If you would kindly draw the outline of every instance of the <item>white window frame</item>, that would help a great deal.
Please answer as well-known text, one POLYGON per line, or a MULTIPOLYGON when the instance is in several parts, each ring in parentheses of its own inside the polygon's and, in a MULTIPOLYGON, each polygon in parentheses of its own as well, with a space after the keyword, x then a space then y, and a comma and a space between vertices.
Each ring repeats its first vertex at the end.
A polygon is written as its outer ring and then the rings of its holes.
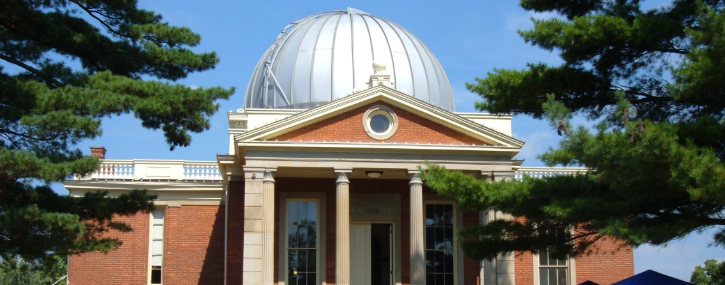
POLYGON ((398 126, 398 121, 397 116, 394 111, 390 108, 384 105, 376 105, 369 108, 365 113, 363 117, 363 127, 367 135, 372 138, 376 140, 386 140, 393 136, 397 130, 398 126), (373 130, 371 126, 371 119, 376 115, 382 115, 386 117, 389 121, 389 127, 386 131, 382 133, 378 133, 373 130))
MULTIPOLYGON (((576 285, 576 259, 573 257, 569 257, 567 260, 567 266, 566 264, 567 271, 567 275, 568 285, 576 285)), ((540 260, 540 256, 537 252, 536 254, 532 254, 533 256, 533 266, 534 268, 533 273, 534 281, 534 285, 541 285, 540 278, 540 267, 541 269, 540 260)))
MULTIPOLYGON (((452 205, 453 218, 453 243, 452 247, 453 253, 453 278, 454 276, 453 284, 462 284, 462 279, 459 272, 463 269, 459 267, 463 264, 459 259, 459 252, 460 250, 457 237, 455 235, 459 228, 458 214, 457 203, 451 200, 431 200, 429 201, 424 201, 423 206, 424 223, 423 227, 424 229, 423 233, 424 253, 428 250, 425 246, 427 237, 425 227, 426 229, 425 220, 425 209, 427 205, 431 205, 442 204, 452 205)), ((427 271, 425 266, 423 278, 426 279, 427 277, 427 271)))
POLYGON ((317 227, 316 250, 316 268, 317 284, 324 284, 325 276, 321 276, 324 272, 321 267, 325 265, 322 255, 323 251, 320 247, 323 245, 321 237, 324 235, 325 229, 323 228, 324 224, 322 220, 322 215, 321 211, 322 207, 322 200, 317 198, 288 198, 284 199, 281 199, 283 204, 283 212, 284 216, 280 219, 281 223, 280 228, 280 259, 279 275, 280 277, 284 276, 283 278, 279 278, 279 284, 289 284, 288 263, 288 240, 289 228, 288 213, 289 208, 288 206, 290 202, 317 202, 317 227))
POLYGON ((166 223, 166 207, 160 207, 153 209, 149 216, 149 240, 148 253, 147 284, 152 285, 164 284, 164 255, 166 244, 165 245, 166 237, 165 239, 166 233, 165 227, 166 223), (162 249, 160 254, 162 259, 161 272, 161 283, 152 283, 152 262, 153 256, 158 255, 153 253, 154 232, 154 214, 155 211, 161 211, 163 214, 162 223, 160 224, 162 227, 162 238, 160 239, 162 242, 162 249))

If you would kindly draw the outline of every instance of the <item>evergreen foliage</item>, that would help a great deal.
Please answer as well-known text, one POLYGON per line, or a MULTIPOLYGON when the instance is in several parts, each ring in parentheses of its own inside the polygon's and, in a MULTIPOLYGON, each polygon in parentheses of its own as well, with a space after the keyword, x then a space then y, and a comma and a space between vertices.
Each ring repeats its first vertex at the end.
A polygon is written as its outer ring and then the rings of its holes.
POLYGON ((587 175, 553 177, 541 179, 525 178, 521 181, 487 182, 432 164, 422 176, 426 184, 441 194, 457 198, 463 208, 471 210, 497 209, 524 218, 467 228, 460 232, 463 251, 476 258, 492 258, 501 252, 520 251, 536 252, 551 247, 559 256, 584 254, 598 250, 595 241, 615 236, 624 245, 663 244, 709 228, 717 228, 712 244, 725 246, 725 165, 721 162, 725 156, 725 74, 722 68, 725 58, 725 1, 707 0, 675 0, 669 5, 644 11, 637 0, 586 1, 522 0, 521 7, 538 12, 555 12, 559 17, 534 21, 534 29, 519 32, 526 41, 536 46, 559 53, 564 62, 561 66, 549 66, 542 63, 530 64, 523 70, 496 69, 467 87, 485 99, 475 104, 479 110, 530 115, 548 120, 562 138, 559 146, 539 156, 547 165, 586 166, 591 170, 587 175), (601 121, 594 130, 582 126, 572 127, 569 121, 572 113, 601 121), (563 230, 571 235, 554 234, 563 230))
POLYGON ((696 285, 725 285, 725 262, 718 262, 714 258, 709 260, 705 261, 705 267, 698 265, 692 273, 690 282, 696 285))
POLYGON ((201 37, 187 28, 170 26, 156 13, 136 8, 136 0, 2 0, 0 4, 0 64, 0 106, 0 252, 30 262, 89 251, 108 251, 118 247, 122 241, 102 236, 110 230, 132 231, 128 225, 114 220, 114 215, 126 216, 152 210, 154 196, 140 190, 112 199, 102 192, 89 193, 80 198, 60 196, 47 187, 49 183, 62 181, 70 175, 86 175, 99 168, 99 160, 82 154, 76 145, 81 141, 102 135, 101 118, 132 113, 146 128, 162 130, 170 147, 187 146, 191 141, 190 133, 210 129, 209 117, 219 108, 217 100, 228 98, 235 90, 218 87, 193 89, 173 82, 191 73, 212 69, 219 61, 215 53, 195 53, 189 49, 200 44, 201 37))
POLYGON ((55 283, 55 285, 67 285, 66 279, 60 279, 67 275, 67 265, 66 260, 67 256, 54 256, 48 259, 43 263, 35 263, 26 261, 11 255, 1 254, 2 261, 0 264, 0 284, 29 285, 37 285, 41 284, 50 285, 55 283))

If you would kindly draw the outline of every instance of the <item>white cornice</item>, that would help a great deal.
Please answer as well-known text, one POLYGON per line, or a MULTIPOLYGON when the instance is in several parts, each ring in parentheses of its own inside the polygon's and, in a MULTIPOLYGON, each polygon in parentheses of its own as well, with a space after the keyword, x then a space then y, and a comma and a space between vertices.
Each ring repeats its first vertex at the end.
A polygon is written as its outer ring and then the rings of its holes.
POLYGON ((125 190, 129 191, 135 189, 146 189, 150 191, 163 191, 186 192, 212 192, 223 191, 223 183, 219 180, 212 182, 182 182, 160 181, 129 181, 107 180, 99 179, 101 180, 74 180, 66 181, 64 186, 70 191, 95 191, 101 189, 110 191, 113 190, 125 190))
POLYGON ((240 142, 236 145, 243 147, 280 148, 309 148, 332 149, 345 149, 354 150, 357 152, 361 152, 385 150, 430 151, 483 152, 499 152, 516 154, 521 151, 519 147, 514 147, 501 145, 497 146, 483 145, 442 144, 394 143, 378 143, 350 142, 329 142, 323 141, 319 142, 291 141, 254 141, 250 142, 240 142))
POLYGON ((509 120, 513 118, 513 115, 509 114, 499 114, 481 113, 459 112, 455 112, 455 114, 464 118, 469 119, 489 119, 487 120, 496 119, 502 119, 509 120))
POLYGON ((406 94, 385 86, 381 85, 361 91, 317 107, 268 124, 242 134, 235 135, 235 141, 240 142, 248 142, 265 138, 269 138, 322 120, 337 114, 377 100, 387 102, 443 124, 473 137, 497 144, 513 147, 521 148, 524 142, 455 114, 406 94))

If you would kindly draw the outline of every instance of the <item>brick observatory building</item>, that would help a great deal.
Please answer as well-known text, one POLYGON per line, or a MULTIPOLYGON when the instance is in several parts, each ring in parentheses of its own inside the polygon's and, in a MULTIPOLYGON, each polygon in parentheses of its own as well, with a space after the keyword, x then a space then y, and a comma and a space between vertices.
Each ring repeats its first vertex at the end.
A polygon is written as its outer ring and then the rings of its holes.
POLYGON ((88 177, 78 177, 65 184, 73 196, 103 189, 113 195, 141 188, 158 195, 154 212, 121 219, 133 227, 133 232, 117 234, 124 242, 120 248, 107 254, 91 253, 69 257, 69 279, 71 284, 354 284, 572 285, 589 280, 608 285, 634 274, 632 250, 610 239, 599 241, 599 252, 586 256, 561 260, 549 258, 544 249, 541 254, 509 253, 489 261, 474 260, 462 254, 454 233, 462 227, 513 217, 497 211, 470 212, 459 209, 455 200, 436 195, 417 178, 418 168, 425 160, 485 179, 519 179, 523 175, 569 175, 586 170, 567 168, 526 168, 513 158, 525 143, 512 137, 511 116, 474 113, 456 113, 450 84, 439 62, 421 41, 396 23, 353 9, 318 13, 293 22, 284 29, 259 62, 248 85, 242 109, 229 113, 229 154, 216 156, 216 161, 151 160, 147 159, 123 160, 105 159, 105 148, 95 148, 93 154, 104 158, 100 171, 88 177))

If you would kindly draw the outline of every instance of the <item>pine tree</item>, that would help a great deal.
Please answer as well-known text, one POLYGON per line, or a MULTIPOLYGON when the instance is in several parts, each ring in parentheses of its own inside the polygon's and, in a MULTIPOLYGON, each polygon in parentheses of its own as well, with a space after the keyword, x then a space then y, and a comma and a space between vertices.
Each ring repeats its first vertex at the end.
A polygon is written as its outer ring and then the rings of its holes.
POLYGON ((441 194, 457 198, 463 208, 473 210, 496 209, 522 218, 511 221, 496 221, 486 225, 467 228, 460 232, 464 252, 478 258, 491 258, 502 252, 519 251, 537 252, 545 248, 553 249, 560 255, 578 255, 598 250, 595 241, 615 236, 623 245, 664 244, 709 228, 717 228, 712 244, 725 246, 725 168, 722 162, 725 156, 725 67, 725 1, 706 0, 702 1, 676 0, 665 6, 644 11, 637 0, 556 1, 552 0, 521 0, 521 7, 538 12, 554 12, 558 17, 534 21, 534 29, 518 32, 527 42, 547 50, 559 52, 564 63, 557 67, 537 62, 521 70, 496 69, 467 87, 484 98, 475 105, 480 110, 528 115, 547 120, 562 137, 559 147, 538 156, 547 165, 584 166, 590 169, 588 175, 566 176, 489 183, 433 164, 422 176, 426 184, 441 194), (573 127, 569 121, 573 113, 599 121, 597 128, 573 127))
POLYGON ((199 132, 209 129, 209 117, 219 108, 217 100, 228 98, 234 90, 219 87, 194 89, 172 82, 186 77, 190 73, 212 69, 219 61, 215 53, 194 53, 188 48, 200 45, 201 37, 187 28, 170 26, 156 13, 137 8, 134 0, 5 0, 0 2, 0 64, 0 253, 34 262, 45 259, 52 260, 55 256, 92 251, 107 251, 117 248, 123 241, 103 237, 109 230, 132 231, 128 225, 117 221, 113 217, 151 211, 154 197, 141 190, 112 199, 103 192, 89 193, 79 198, 58 195, 48 187, 49 183, 62 181, 70 175, 86 175, 99 168, 99 160, 83 154, 76 146, 80 141, 101 136, 101 118, 130 113, 140 119, 144 127, 162 130, 170 147, 187 146, 191 141, 190 132, 199 132))

